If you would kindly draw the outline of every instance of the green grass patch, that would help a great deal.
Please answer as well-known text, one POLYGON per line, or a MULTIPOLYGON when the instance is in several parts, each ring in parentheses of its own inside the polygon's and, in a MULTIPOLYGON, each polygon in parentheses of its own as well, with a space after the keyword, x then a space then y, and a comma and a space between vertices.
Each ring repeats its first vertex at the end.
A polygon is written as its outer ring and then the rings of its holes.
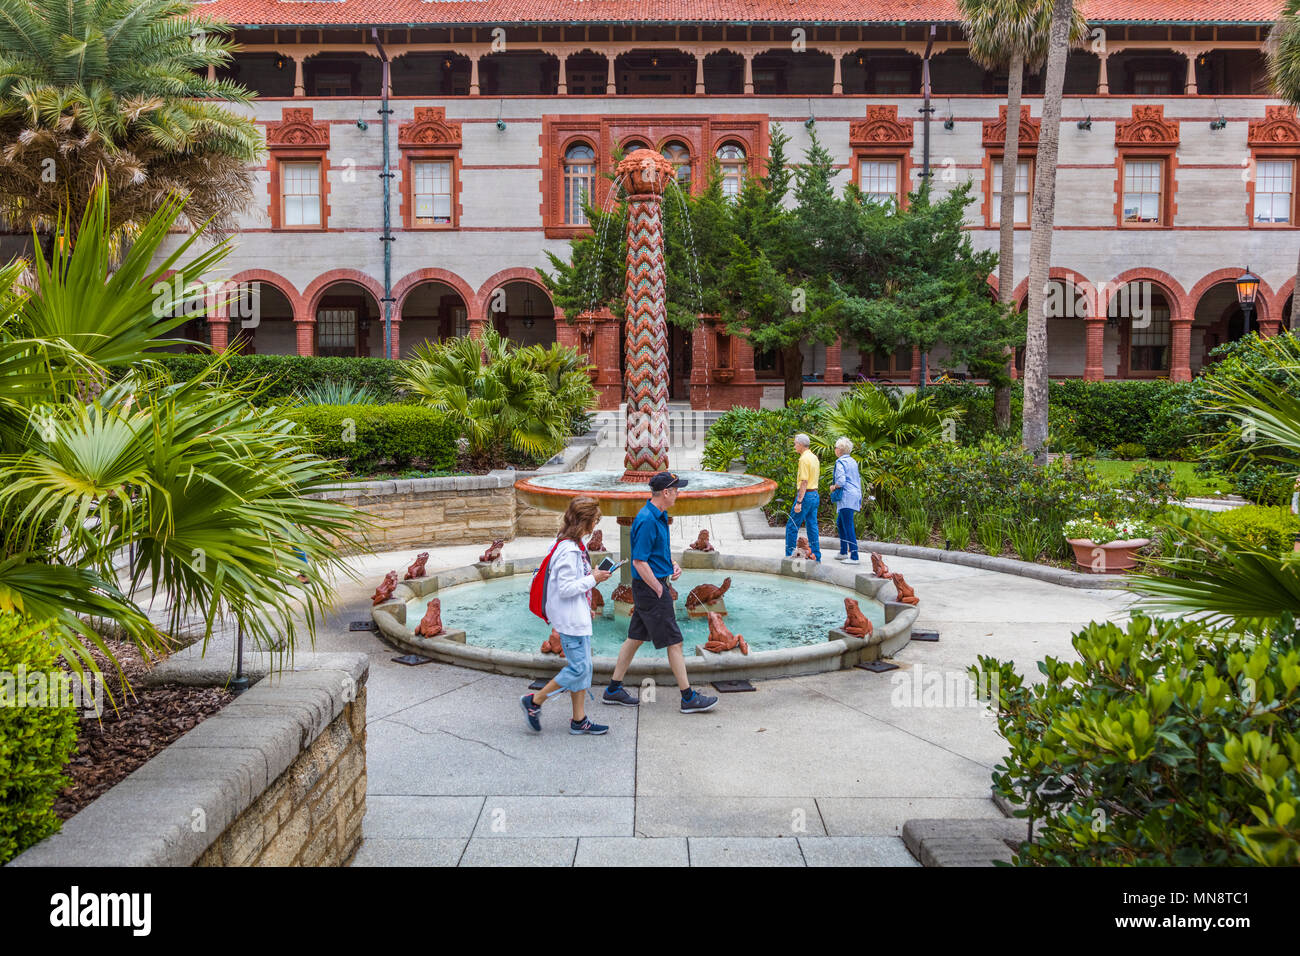
POLYGON ((1196 472, 1196 464, 1191 462, 1145 459, 1127 461, 1094 459, 1087 460, 1098 474, 1108 482, 1117 483, 1126 479, 1139 469, 1154 466, 1173 469, 1176 479, 1187 484, 1190 496, 1201 497, 1229 494, 1232 489, 1229 478, 1219 475, 1203 475, 1196 472))

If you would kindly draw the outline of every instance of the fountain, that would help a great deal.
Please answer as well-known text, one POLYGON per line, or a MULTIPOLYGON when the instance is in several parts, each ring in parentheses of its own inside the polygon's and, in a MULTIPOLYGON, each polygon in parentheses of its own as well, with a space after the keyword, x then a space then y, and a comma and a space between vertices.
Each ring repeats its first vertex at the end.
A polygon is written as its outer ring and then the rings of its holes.
MULTIPOLYGON (((704 532, 680 557, 684 572, 676 587, 689 598, 679 609, 679 626, 696 656, 689 667, 695 678, 790 676, 846 667, 892 654, 908 642, 917 607, 892 600, 906 586, 897 575, 886 577, 794 558, 728 555, 715 550, 704 532)), ((621 557, 630 556, 630 522, 649 497, 648 480, 657 472, 670 470, 667 419, 668 386, 665 270, 661 208, 664 186, 674 178, 673 166, 655 151, 642 149, 622 159, 615 172, 629 200, 626 266, 626 439, 622 472, 578 472, 532 477, 515 482, 518 497, 537 508, 560 512, 578 495, 598 499, 603 514, 619 519, 621 557)), ((465 666, 524 676, 552 675, 560 647, 557 634, 543 640, 544 626, 527 608, 528 583, 541 557, 506 560, 501 541, 495 541, 477 564, 410 579, 377 592, 372 617, 384 637, 405 650, 465 666), (472 628, 479 640, 469 640, 464 630, 449 630, 433 638, 422 637, 406 624, 426 613, 426 600, 438 596, 441 614, 453 628, 472 628)), ((759 476, 701 471, 677 471, 690 484, 680 492, 671 513, 679 515, 717 514, 759 507, 772 499, 777 484, 759 476)), ((627 606, 618 599, 631 582, 631 561, 621 565, 621 584, 593 617, 592 655, 596 681, 608 678, 626 631, 627 606)), ((632 663, 628 679, 670 675, 665 653, 646 648, 632 663)))
MULTIPOLYGON (((564 511, 573 497, 586 496, 600 500, 602 514, 619 518, 621 554, 630 554, 630 522, 649 497, 648 480, 655 473, 669 470, 667 411, 668 381, 665 268, 661 208, 664 189, 674 176, 673 165, 656 151, 641 148, 626 156, 616 168, 616 181, 628 194, 626 277, 626 436, 623 472, 578 472, 522 479, 514 484, 522 499, 543 510, 564 511)), ((777 486, 771 479, 726 473, 679 471, 689 486, 680 492, 672 513, 680 515, 716 514, 759 507, 771 500, 777 486)), ((621 568, 621 584, 631 584, 631 562, 621 568)))

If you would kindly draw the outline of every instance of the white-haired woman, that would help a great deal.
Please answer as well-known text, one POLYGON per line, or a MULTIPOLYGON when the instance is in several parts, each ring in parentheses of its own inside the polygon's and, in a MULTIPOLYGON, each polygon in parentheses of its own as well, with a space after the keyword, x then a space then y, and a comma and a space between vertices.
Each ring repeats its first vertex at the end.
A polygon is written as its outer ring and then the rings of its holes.
POLYGON ((859 467, 852 455, 853 443, 846 437, 840 437, 835 444, 836 459, 833 470, 832 499, 837 509, 837 530, 840 542, 840 552, 835 559, 852 564, 859 563, 858 541, 856 535, 855 518, 862 505, 862 491, 859 467))

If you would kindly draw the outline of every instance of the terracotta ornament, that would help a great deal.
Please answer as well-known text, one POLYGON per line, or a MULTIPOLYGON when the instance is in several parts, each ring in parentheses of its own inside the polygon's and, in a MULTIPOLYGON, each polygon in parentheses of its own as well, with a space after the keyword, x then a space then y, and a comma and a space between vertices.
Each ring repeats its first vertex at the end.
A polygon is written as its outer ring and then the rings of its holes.
POLYGON ((605 550, 603 539, 603 531, 598 529, 593 532, 586 545, 588 551, 601 551, 605 550))
POLYGON ((814 556, 807 538, 802 536, 797 539, 796 546, 792 555, 795 558, 802 558, 808 560, 813 560, 814 556))
POLYGON ((418 636, 433 637, 443 632, 443 627, 440 615, 440 599, 434 598, 427 603, 426 613, 413 632, 418 636))
POLYGON ((678 600, 679 595, 674 586, 670 582, 668 585, 668 590, 672 601, 675 602, 678 600))
POLYGON ((382 581, 372 596, 372 605, 376 605, 391 598, 398 583, 397 571, 395 570, 387 573, 382 581))
POLYGON ((706 651, 720 653, 734 649, 738 647, 743 655, 748 655, 749 647, 741 635, 731 633, 718 613, 710 612, 707 617, 709 632, 709 639, 703 646, 706 651))
POLYGON ((478 559, 480 563, 491 563, 497 560, 501 556, 501 552, 504 544, 504 539, 495 539, 482 556, 478 559))
POLYGON ((871 560, 873 573, 879 578, 889 578, 891 573, 881 557, 881 556, 873 552, 870 556, 871 560))
POLYGON ((426 572, 425 567, 429 556, 429 552, 423 552, 418 555, 414 561, 408 568, 403 579, 408 580, 415 578, 425 577, 426 572))
POLYGON ((714 603, 721 599, 731 585, 731 578, 727 577, 720 587, 706 583, 697 586, 689 592, 685 606, 689 609, 714 603))
POLYGON ((844 598, 847 619, 840 629, 853 636, 863 638, 872 634, 873 626, 871 622, 863 613, 857 600, 850 598, 844 598))
POLYGON ((695 542, 690 545, 690 549, 707 552, 712 552, 716 550, 712 545, 710 541, 710 535, 708 529, 701 529, 700 533, 695 542))
POLYGON ((589 604, 591 612, 593 616, 602 614, 605 604, 604 598, 599 591, 593 588, 589 593, 589 604))
POLYGON ((633 593, 630 585, 621 584, 616 587, 612 593, 611 598, 615 603, 633 604, 634 600, 633 593))
POLYGON ((897 589, 897 601, 903 603, 915 606, 919 604, 919 599, 916 595, 912 587, 907 584, 901 574, 895 573, 890 576, 897 589))
POLYGON ((552 629, 549 637, 541 646, 541 653, 546 654, 556 654, 563 658, 565 656, 560 635, 555 629, 552 629))

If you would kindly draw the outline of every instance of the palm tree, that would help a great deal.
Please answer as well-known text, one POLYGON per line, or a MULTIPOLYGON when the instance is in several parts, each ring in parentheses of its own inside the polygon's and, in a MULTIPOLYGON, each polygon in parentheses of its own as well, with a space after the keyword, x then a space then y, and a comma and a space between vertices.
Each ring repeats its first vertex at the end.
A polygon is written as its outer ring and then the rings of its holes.
POLYGON ((218 231, 232 231, 235 215, 252 199, 253 165, 261 155, 262 139, 251 119, 228 111, 222 103, 247 104, 250 92, 229 80, 208 79, 208 69, 228 63, 233 48, 224 25, 194 13, 190 0, 98 0, 89 3, 60 0, 0 0, 0 143, 0 217, 24 231, 34 227, 47 239, 54 231, 60 208, 71 210, 70 226, 77 227, 100 175, 107 180, 116 229, 129 233, 148 220, 172 192, 187 198, 183 215, 194 226, 211 220, 218 231))
POLYGON ((469 455, 480 464, 498 464, 510 452, 541 459, 557 451, 568 434, 572 415, 595 404, 595 394, 586 371, 573 350, 515 349, 490 325, 481 338, 462 337, 439 343, 424 342, 415 347, 413 357, 406 362, 399 382, 421 402, 446 413, 467 441, 469 455))
MULTIPOLYGON (((1171 519, 1172 528, 1186 543, 1175 556, 1152 562, 1169 576, 1142 575, 1134 579, 1132 588, 1145 596, 1139 605, 1150 612, 1177 615, 1201 614, 1210 626, 1250 627, 1255 622, 1273 623, 1288 615, 1300 615, 1300 564, 1293 553, 1277 554, 1262 548, 1223 540, 1205 520, 1189 516, 1182 520, 1171 519)), ((1244 368, 1238 378, 1213 384, 1204 415, 1227 415, 1255 434, 1250 454, 1285 464, 1300 473, 1300 341, 1288 333, 1262 341, 1261 347, 1271 354, 1271 367, 1244 368)))
MULTIPOLYGON (((1015 183, 1019 160, 1020 112, 1025 68, 1037 73, 1047 57, 1053 5, 1045 0, 958 0, 969 45, 969 55, 978 64, 989 70, 1008 69, 1007 121, 1001 171, 1001 204, 999 212, 999 300, 1010 309, 1014 306, 1015 183)), ((1009 378, 1014 361, 1014 349, 1008 348, 1007 382, 999 383, 995 390, 995 422, 998 430, 1007 430, 1011 423, 1009 378)), ((1087 29, 1083 18, 1076 11, 1071 39, 1080 38, 1087 29)))
POLYGON ((1048 432, 1047 330, 1044 301, 1050 269, 1055 209, 1056 180, 1064 74, 1072 29, 1076 21, 1073 0, 1053 0, 1043 99, 1043 107, 1031 219, 1031 237, 1022 442, 1037 458, 1042 456, 1048 432))
MULTIPOLYGON (((1286 5, 1271 31, 1266 49, 1270 80, 1276 95, 1294 105, 1300 105, 1300 0, 1287 0, 1286 5)), ((1297 265, 1297 281, 1293 295, 1300 295, 1300 261, 1297 265)), ((1297 299, 1293 298, 1293 325, 1296 309, 1297 299)))
POLYGON ((155 284, 184 260, 187 278, 199 279, 230 252, 226 242, 195 253, 196 234, 187 237, 169 254, 158 250, 179 216, 181 200, 172 196, 142 227, 111 273, 106 255, 111 233, 107 186, 101 184, 91 195, 71 251, 59 246, 52 264, 36 249, 32 287, 20 286, 21 260, 0 270, 0 611, 16 610, 33 620, 54 620, 51 638, 73 669, 94 668, 92 645, 114 660, 90 619, 108 619, 147 653, 166 646, 166 635, 151 624, 135 595, 153 596, 171 608, 166 630, 174 633, 191 614, 205 620, 205 637, 219 621, 234 618, 256 644, 293 647, 304 620, 309 635, 330 601, 326 580, 342 567, 338 554, 358 544, 359 516, 350 508, 309 497, 337 476, 333 466, 304 450, 292 427, 273 409, 252 407, 240 387, 218 380, 218 371, 174 385, 151 357, 173 342, 168 333, 208 305, 198 287, 173 309, 156 309, 155 284), (84 398, 86 379, 99 383, 93 399, 84 398), (306 560, 311 576, 299 581, 306 560))

